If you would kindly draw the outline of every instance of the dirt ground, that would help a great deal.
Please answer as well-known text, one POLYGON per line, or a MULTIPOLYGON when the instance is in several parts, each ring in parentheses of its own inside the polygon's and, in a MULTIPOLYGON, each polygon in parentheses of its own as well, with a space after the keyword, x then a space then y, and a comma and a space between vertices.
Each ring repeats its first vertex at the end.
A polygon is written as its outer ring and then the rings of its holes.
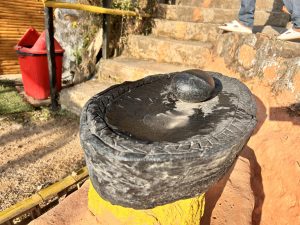
MULTIPOLYGON (((300 225, 300 124, 300 110, 290 106, 299 101, 299 97, 292 91, 283 90, 275 93, 270 84, 274 82, 277 78, 275 73, 271 70, 263 79, 255 78, 243 81, 252 92, 255 98, 257 106, 257 115, 258 123, 254 133, 248 143, 245 152, 250 160, 251 168, 251 186, 255 199, 255 206, 252 215, 252 224, 257 225, 259 224, 264 225, 300 225)), ((222 60, 217 60, 212 64, 207 66, 207 70, 219 71, 224 74, 240 79, 240 76, 232 71, 228 70, 222 60)), ((295 89, 300 90, 300 74, 297 74, 294 78, 295 89)), ((229 215, 228 219, 235 219, 229 215)))
POLYGON ((0 114, 0 211, 31 195, 40 189, 45 187, 63 178, 84 165, 83 153, 80 146, 78 134, 79 128, 79 118, 69 113, 63 111, 55 115, 51 115, 47 109, 6 116, 0 114))

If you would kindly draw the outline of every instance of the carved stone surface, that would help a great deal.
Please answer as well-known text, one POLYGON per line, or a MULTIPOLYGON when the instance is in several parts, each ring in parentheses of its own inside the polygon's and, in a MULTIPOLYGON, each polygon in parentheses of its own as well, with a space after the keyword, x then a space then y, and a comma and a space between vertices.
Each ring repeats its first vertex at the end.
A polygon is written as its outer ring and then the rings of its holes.
POLYGON ((188 70, 190 71, 183 72, 174 76, 171 82, 171 85, 172 91, 177 99, 180 100, 187 102, 201 102, 206 100, 211 97, 211 95, 215 88, 215 84, 214 79, 210 76, 208 76, 205 72, 199 73, 199 71, 197 70, 188 70))
POLYGON ((249 138, 256 124, 256 109, 255 102, 249 89, 236 79, 227 77, 217 73, 206 73, 214 79, 216 86, 213 96, 205 102, 182 105, 179 101, 174 102, 168 98, 171 90, 170 86, 172 78, 179 73, 150 76, 134 82, 127 82, 112 87, 96 95, 88 101, 82 112, 80 134, 81 140, 90 174, 90 178, 97 192, 105 199, 114 204, 137 209, 146 209, 199 195, 224 176, 249 138))

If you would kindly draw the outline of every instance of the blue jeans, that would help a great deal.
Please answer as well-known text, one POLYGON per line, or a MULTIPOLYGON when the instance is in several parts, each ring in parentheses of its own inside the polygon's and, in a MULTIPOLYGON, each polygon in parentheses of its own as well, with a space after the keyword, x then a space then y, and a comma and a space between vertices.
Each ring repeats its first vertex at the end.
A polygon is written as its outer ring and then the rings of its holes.
MULTIPOLYGON (((253 27, 255 10, 256 0, 242 0, 241 2, 241 6, 239 14, 239 21, 246 26, 251 27, 253 27)), ((284 3, 288 10, 291 14, 292 21, 295 28, 300 28, 300 0, 283 0, 284 3)))

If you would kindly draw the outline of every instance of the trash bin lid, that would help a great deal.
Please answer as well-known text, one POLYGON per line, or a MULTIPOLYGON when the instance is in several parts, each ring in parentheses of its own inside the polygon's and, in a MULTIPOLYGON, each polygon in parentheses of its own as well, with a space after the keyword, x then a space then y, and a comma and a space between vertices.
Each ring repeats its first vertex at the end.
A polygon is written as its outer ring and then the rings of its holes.
MULTIPOLYGON (((17 50, 22 53, 36 54, 38 55, 43 54, 41 55, 47 54, 46 37, 46 33, 47 32, 43 31, 40 36, 37 31, 33 28, 30 28, 25 34, 21 40, 19 41, 17 47, 16 45, 16 50, 17 50)), ((61 54, 65 51, 64 50, 61 46, 57 41, 58 40, 54 39, 55 51, 56 54, 61 54)))
POLYGON ((33 27, 30 27, 25 33, 19 41, 20 42, 18 42, 16 47, 25 47, 30 48, 35 44, 38 39, 40 35, 33 27))

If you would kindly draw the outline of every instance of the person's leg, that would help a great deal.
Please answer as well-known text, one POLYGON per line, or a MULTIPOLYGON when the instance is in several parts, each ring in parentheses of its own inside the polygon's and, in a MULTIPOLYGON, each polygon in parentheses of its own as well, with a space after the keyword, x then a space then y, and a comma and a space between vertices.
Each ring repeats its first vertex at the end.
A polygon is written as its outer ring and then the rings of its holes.
POLYGON ((293 21, 294 28, 299 29, 300 29, 300 1, 298 0, 283 0, 284 4, 291 15, 292 23, 293 21))
POLYGON ((298 0, 292 0, 292 21, 295 29, 300 29, 300 1, 298 0))
POLYGON ((293 0, 283 0, 284 5, 287 9, 290 14, 292 14, 293 8, 293 2, 292 4, 293 0))
POLYGON ((252 30, 254 22, 254 16, 255 10, 256 0, 241 0, 241 6, 239 14, 239 21, 235 20, 231 22, 227 23, 226 23, 223 25, 219 26, 220 29, 231 32, 248 33, 252 33, 252 30))
POLYGON ((242 0, 241 2, 241 6, 239 14, 239 22, 248 27, 253 27, 254 21, 254 16, 255 10, 256 0, 242 0))
POLYGON ((283 40, 291 40, 300 39, 300 1, 298 0, 283 0, 284 3, 287 9, 291 15, 291 17, 293 24, 293 28, 288 30, 282 34, 278 36, 278 39, 283 40))

